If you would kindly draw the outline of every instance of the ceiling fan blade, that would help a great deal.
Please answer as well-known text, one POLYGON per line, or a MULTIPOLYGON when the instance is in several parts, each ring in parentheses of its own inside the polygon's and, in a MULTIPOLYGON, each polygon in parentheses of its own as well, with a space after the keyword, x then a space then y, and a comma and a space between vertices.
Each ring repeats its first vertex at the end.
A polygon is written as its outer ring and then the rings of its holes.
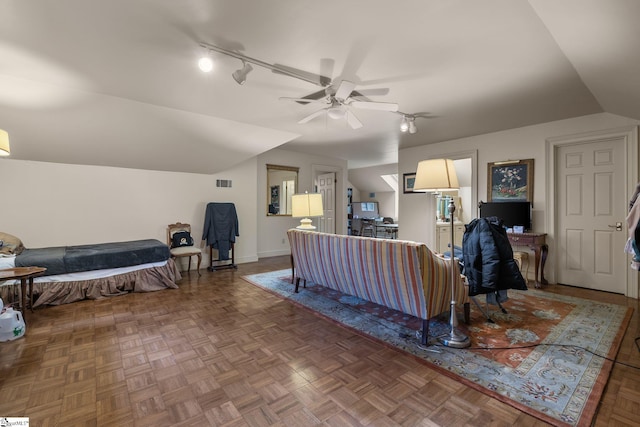
POLYGON ((337 99, 342 101, 347 99, 352 92, 355 88, 357 86, 353 83, 345 80, 342 80, 334 96, 337 99))
POLYGON ((376 102, 352 101, 349 105, 357 108, 375 110, 394 112, 397 112, 399 108, 398 104, 394 103, 376 102))
POLYGON ((299 124, 303 124, 308 122, 316 117, 317 117, 323 114, 326 110, 327 109, 321 109, 309 115, 298 121, 299 124))
POLYGON ((294 101, 302 104, 315 103, 328 104, 328 102, 324 99, 314 99, 300 98, 284 97, 280 97, 279 100, 294 101))
POLYGON ((363 125, 357 117, 352 112, 347 110, 346 113, 346 119, 348 124, 354 129, 358 129, 362 127, 363 127, 363 125))
POLYGON ((359 89, 351 94, 351 97, 359 96, 363 97, 372 96, 383 96, 388 95, 390 91, 389 88, 370 88, 368 89, 359 89))

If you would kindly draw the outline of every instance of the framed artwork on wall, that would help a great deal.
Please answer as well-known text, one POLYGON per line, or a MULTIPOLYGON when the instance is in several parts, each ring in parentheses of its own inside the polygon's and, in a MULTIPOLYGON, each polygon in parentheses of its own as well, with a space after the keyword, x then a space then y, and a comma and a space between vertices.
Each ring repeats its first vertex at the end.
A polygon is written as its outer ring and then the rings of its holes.
POLYGON ((403 176, 403 193, 414 193, 413 189, 415 181, 416 175, 415 171, 414 173, 404 173, 403 176))
POLYGON ((487 197, 489 202, 514 201, 526 201, 533 202, 534 159, 527 159, 523 160, 512 160, 488 163, 488 180, 487 197))

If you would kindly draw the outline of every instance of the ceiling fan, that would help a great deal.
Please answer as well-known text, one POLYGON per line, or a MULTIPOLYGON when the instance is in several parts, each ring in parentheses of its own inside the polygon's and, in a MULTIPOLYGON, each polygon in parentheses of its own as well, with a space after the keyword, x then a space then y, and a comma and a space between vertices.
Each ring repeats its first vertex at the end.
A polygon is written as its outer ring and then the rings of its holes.
MULTIPOLYGON (((354 91, 356 84, 343 79, 336 88, 329 77, 321 75, 316 75, 279 64, 270 64, 234 51, 210 44, 202 42, 199 44, 209 52, 214 51, 239 59, 243 62, 243 68, 234 72, 233 76, 237 83, 242 84, 246 81, 246 76, 253 68, 248 64, 254 64, 269 69, 273 72, 295 78, 323 87, 323 89, 319 91, 301 98, 280 98, 290 100, 303 104, 312 103, 321 103, 328 106, 311 114, 302 119, 298 123, 305 123, 325 113, 330 117, 336 119, 346 118, 347 122, 354 130, 363 127, 362 122, 350 111, 350 107, 393 112, 398 112, 399 105, 395 103, 376 102, 371 101, 364 96, 364 91, 358 92, 354 91)), ((386 93, 384 89, 373 89, 368 92, 386 93)), ((204 65, 208 64, 211 59, 207 57, 204 65)), ((202 71, 210 71, 210 67, 205 67, 202 71)))
POLYGON ((315 99, 315 95, 303 98, 295 98, 283 97, 279 99, 293 101, 304 104, 311 103, 316 103, 325 104, 326 107, 316 111, 298 121, 298 123, 303 124, 308 122, 315 118, 324 114, 334 119, 340 119, 345 118, 349 126, 353 129, 357 129, 363 127, 362 123, 351 110, 350 107, 364 109, 393 112, 397 112, 399 108, 398 104, 394 103, 378 102, 356 99, 362 96, 359 92, 354 92, 356 85, 352 82, 343 79, 338 86, 330 85, 325 88, 324 95, 321 99, 315 99))

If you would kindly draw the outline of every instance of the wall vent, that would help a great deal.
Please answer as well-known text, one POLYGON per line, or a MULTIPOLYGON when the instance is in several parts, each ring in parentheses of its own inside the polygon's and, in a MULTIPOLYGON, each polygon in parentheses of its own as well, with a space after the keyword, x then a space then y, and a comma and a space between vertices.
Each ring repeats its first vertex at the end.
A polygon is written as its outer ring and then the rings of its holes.
POLYGON ((233 187, 232 186, 232 180, 225 180, 217 179, 216 182, 216 187, 229 188, 233 187))

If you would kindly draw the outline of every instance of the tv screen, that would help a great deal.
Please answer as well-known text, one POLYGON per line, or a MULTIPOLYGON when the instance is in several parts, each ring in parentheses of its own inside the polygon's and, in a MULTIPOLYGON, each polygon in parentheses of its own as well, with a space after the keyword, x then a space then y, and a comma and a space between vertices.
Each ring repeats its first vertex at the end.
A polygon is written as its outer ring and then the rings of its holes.
POLYGON ((523 226, 526 231, 530 231, 532 229, 531 206, 531 202, 520 201, 516 202, 489 202, 480 204, 480 218, 494 217, 493 216, 497 217, 503 221, 503 225, 508 228, 513 228, 513 226, 523 226))
POLYGON ((353 218, 367 218, 365 219, 377 218, 379 217, 378 202, 352 202, 353 218))

